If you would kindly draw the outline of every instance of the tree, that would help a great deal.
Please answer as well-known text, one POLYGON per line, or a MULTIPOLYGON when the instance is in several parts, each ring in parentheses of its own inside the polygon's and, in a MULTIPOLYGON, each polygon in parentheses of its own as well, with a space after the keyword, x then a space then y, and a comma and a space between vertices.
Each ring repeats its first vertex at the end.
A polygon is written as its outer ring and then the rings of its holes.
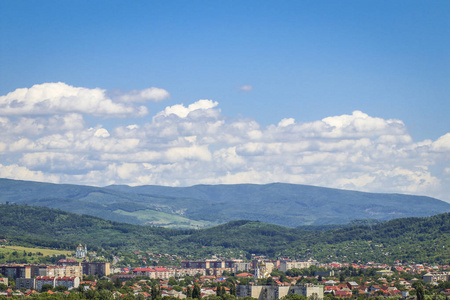
POLYGON ((220 297, 223 295, 223 291, 221 286, 220 283, 219 283, 216 288, 216 295, 220 297))
POLYGON ((275 281, 274 281, 272 277, 268 277, 266 283, 268 285, 277 285, 275 281))
POLYGON ((67 286, 59 285, 55 287, 54 290, 55 291, 59 292, 63 292, 68 290, 68 287, 67 286))
POLYGON ((192 298, 192 291, 191 287, 187 286, 186 289, 186 298, 192 298))
POLYGON ((154 283, 151 288, 151 299, 154 300, 160 298, 160 290, 154 283))
POLYGON ((169 286, 173 286, 178 285, 178 281, 173 277, 170 277, 168 283, 169 286))
POLYGON ((237 290, 235 284, 231 284, 230 287, 230 295, 236 296, 237 292, 237 290))
POLYGON ((201 300, 201 290, 198 284, 195 283, 194 286, 192 293, 192 297, 193 299, 197 299, 201 300))
POLYGON ((46 292, 53 289, 53 285, 49 284, 44 284, 41 289, 41 292, 46 292))
POLYGON ((112 292, 108 290, 103 290, 99 291, 99 299, 102 300, 109 300, 114 298, 112 292))
POLYGON ((122 287, 122 282, 118 276, 114 281, 114 285, 117 289, 118 288, 122 287))
POLYGON ((417 284, 415 288, 416 292, 417 300, 425 300, 425 292, 422 284, 417 284))

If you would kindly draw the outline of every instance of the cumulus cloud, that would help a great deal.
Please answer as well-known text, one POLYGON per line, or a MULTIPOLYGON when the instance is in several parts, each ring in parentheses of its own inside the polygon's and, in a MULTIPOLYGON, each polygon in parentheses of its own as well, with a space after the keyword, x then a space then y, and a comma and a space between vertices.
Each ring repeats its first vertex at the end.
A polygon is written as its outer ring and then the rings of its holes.
MULTIPOLYGON (((116 102, 106 96, 106 91, 102 89, 98 88, 91 89, 87 88, 71 86, 61 82, 56 83, 49 83, 37 84, 29 88, 21 88, 0 97, 0 110, 2 115, 48 115, 66 113, 79 113, 90 114, 98 116, 103 115, 111 115, 120 116, 133 115, 142 116, 148 113, 147 109, 144 105, 138 107, 122 103, 116 102)), ((163 90, 153 88, 141 91, 135 91, 128 95, 124 95, 126 101, 139 101, 146 98, 161 99, 165 96, 163 90)))
POLYGON ((211 100, 200 100, 186 107, 182 104, 174 105, 175 106, 166 107, 164 111, 160 112, 155 116, 157 117, 161 117, 159 116, 166 117, 172 115, 174 115, 180 118, 185 118, 191 113, 199 110, 203 111, 208 110, 217 106, 218 104, 219 103, 211 100))
POLYGON ((282 119, 278 124, 279 127, 287 127, 287 126, 295 124, 295 119, 291 118, 284 118, 286 119, 282 119))
POLYGON ((436 151, 443 151, 449 153, 450 151, 450 133, 448 133, 442 136, 432 144, 432 149, 436 151))
POLYGON ((20 180, 24 180, 37 181, 46 182, 59 183, 59 176, 55 175, 44 174, 43 172, 39 171, 33 171, 25 167, 16 164, 8 165, 4 165, 0 164, 0 178, 6 178, 20 180))
POLYGON ((76 88, 56 83, 56 91, 50 92, 45 84, 28 89, 17 90, 1 98, 0 120, 0 156, 3 163, 0 167, 0 177, 19 179, 99 185, 118 183, 135 185, 146 184, 179 185, 234 183, 259 183, 280 182, 297 183, 374 192, 389 192, 421 194, 449 200, 450 184, 449 168, 444 166, 450 165, 450 132, 435 140, 413 141, 405 125, 401 120, 374 117, 360 111, 325 118, 311 122, 300 122, 291 118, 284 118, 279 123, 263 126, 251 118, 230 119, 221 114, 218 102, 211 100, 199 100, 188 105, 179 104, 166 107, 145 122, 137 123, 123 120, 120 126, 101 126, 93 116, 88 118, 84 116, 92 105, 97 108, 96 112, 108 111, 114 115, 116 109, 104 104, 109 102, 137 112, 133 103, 144 99, 136 92, 123 102, 116 102, 106 97, 103 90, 76 88), (52 107, 51 113, 24 113, 28 111, 39 110, 41 106, 52 107), (64 103, 69 98, 80 103, 80 107, 68 106, 64 103), (83 104, 92 95, 94 104, 83 104))

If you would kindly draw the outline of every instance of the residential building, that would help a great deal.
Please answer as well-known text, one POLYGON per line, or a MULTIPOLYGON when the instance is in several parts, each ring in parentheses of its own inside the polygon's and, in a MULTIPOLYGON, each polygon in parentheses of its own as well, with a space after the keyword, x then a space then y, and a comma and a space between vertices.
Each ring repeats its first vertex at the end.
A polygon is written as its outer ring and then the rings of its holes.
POLYGON ((44 285, 48 284, 53 286, 54 288, 55 286, 55 277, 39 276, 35 278, 35 289, 39 291, 41 290, 44 285))
POLYGON ((77 288, 79 287, 80 282, 80 278, 75 276, 71 276, 73 277, 57 277, 55 280, 55 287, 58 286, 64 286, 68 288, 68 289, 77 288))
POLYGON ((375 272, 377 273, 375 274, 383 276, 384 277, 391 276, 393 275, 393 271, 389 270, 380 270, 375 272))
POLYGON ((38 266, 30 265, 0 265, 0 274, 2 274, 6 277, 10 277, 14 279, 19 278, 31 278, 35 277, 39 275, 39 268, 38 266))
POLYGON ((202 276, 206 275, 206 269, 185 269, 181 268, 183 269, 175 269, 175 276, 176 278, 183 277, 187 275, 193 277, 198 274, 199 274, 202 276))
POLYGON ((424 275, 423 276, 423 281, 426 283, 431 282, 446 281, 450 281, 450 272, 430 272, 424 275))
POLYGON ((280 265, 279 270, 285 272, 288 270, 295 268, 295 269, 299 269, 308 268, 313 265, 317 265, 318 263, 319 262, 315 260, 301 261, 294 261, 282 260, 281 262, 280 260, 280 265))
POLYGON ((251 264, 248 262, 235 262, 232 266, 233 272, 237 272, 244 271, 246 272, 250 271, 251 267, 251 264))
POLYGON ((110 275, 110 263, 102 262, 82 262, 83 274, 86 275, 95 275, 106 276, 110 275))
POLYGON ((0 277, 0 284, 4 284, 4 285, 8 286, 8 278, 6 277, 0 277))
POLYGON ((56 264, 56 265, 61 266, 81 266, 81 263, 79 261, 72 259, 60 259, 56 264))
POLYGON ((16 288, 17 289, 22 289, 20 288, 29 289, 35 289, 35 278, 18 278, 15 280, 16 288))
POLYGON ((335 271, 331 269, 332 270, 319 271, 315 271, 314 276, 331 277, 335 276, 335 271))
POLYGON ((242 298, 245 297, 251 297, 256 298, 260 300, 269 300, 280 299, 285 296, 289 294, 293 294, 302 295, 308 297, 315 295, 319 299, 323 299, 323 286, 319 286, 310 284, 301 284, 303 285, 291 286, 265 286, 243 285, 239 285, 237 288, 237 296, 242 298))
POLYGON ((240 259, 230 260, 225 261, 213 259, 205 259, 207 260, 193 261, 183 260, 181 264, 181 268, 184 269, 212 269, 235 268, 235 264, 244 262, 240 259))
POLYGON ((72 265, 69 265, 65 266, 47 266, 45 276, 50 277, 80 277, 80 279, 83 275, 83 270, 81 266, 82 265, 75 266, 77 265, 70 266, 72 265))

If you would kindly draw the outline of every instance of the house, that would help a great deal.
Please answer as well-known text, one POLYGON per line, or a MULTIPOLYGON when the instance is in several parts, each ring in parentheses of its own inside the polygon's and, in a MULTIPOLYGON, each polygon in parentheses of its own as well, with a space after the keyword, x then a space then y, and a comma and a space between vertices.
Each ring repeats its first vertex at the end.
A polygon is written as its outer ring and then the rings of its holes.
POLYGON ((334 296, 338 298, 350 298, 352 296, 352 292, 348 291, 345 291, 341 290, 339 291, 335 291, 334 296))
POLYGON ((380 286, 376 285, 372 285, 368 288, 368 292, 372 292, 379 291, 381 289, 380 286))
POLYGON ((337 286, 325 286, 324 289, 324 294, 333 294, 337 291, 339 290, 337 286))
POLYGON ((347 287, 351 290, 356 289, 354 288, 359 288, 359 286, 356 282, 352 281, 348 282, 347 283, 347 287))
POLYGON ((391 276, 393 275, 393 271, 389 270, 379 270, 378 272, 377 270, 375 274, 380 275, 384 277, 391 276))

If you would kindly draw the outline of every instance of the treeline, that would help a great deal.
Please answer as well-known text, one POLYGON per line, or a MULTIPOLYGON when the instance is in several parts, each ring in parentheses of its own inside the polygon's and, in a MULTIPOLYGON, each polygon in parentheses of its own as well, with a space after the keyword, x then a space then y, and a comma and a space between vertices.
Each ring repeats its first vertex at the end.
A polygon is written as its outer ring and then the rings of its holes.
POLYGON ((354 262, 376 261, 389 263, 398 260, 435 263, 450 263, 450 212, 426 218, 412 218, 396 219, 385 223, 373 225, 359 225, 331 230, 306 230, 291 228, 254 221, 233 221, 222 225, 200 230, 180 230, 113 222, 96 217, 75 214, 53 209, 21 205, 0 205, 0 236, 17 245, 47 247, 72 250, 79 243, 87 244, 91 250, 99 251, 103 249, 111 252, 144 251, 203 257, 213 254, 232 252, 234 257, 238 251, 250 258, 250 254, 263 255, 270 257, 286 256, 303 259, 313 257, 322 261, 332 261, 336 260, 354 262))

